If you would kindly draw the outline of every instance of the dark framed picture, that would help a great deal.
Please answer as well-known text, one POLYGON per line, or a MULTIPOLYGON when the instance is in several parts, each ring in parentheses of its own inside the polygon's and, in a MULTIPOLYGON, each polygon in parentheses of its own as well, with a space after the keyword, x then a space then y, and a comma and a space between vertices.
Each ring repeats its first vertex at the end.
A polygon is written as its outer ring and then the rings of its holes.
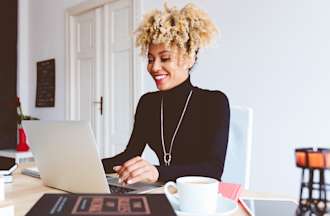
POLYGON ((55 59, 48 59, 50 60, 46 60, 38 62, 37 63, 37 79, 36 98, 36 107, 54 107, 55 105, 55 59))

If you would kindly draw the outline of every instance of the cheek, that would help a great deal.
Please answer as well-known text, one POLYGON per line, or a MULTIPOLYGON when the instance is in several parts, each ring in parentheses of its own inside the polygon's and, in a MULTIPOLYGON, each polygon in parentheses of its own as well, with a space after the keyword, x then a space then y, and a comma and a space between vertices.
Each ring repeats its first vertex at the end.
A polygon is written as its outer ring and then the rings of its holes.
POLYGON ((150 74, 151 73, 152 67, 152 65, 151 64, 147 64, 147 70, 150 74))
POLYGON ((186 76, 187 72, 184 67, 181 66, 183 65, 178 65, 176 64, 170 69, 174 72, 172 72, 175 77, 181 77, 179 78, 186 76))
POLYGON ((165 67, 163 67, 166 71, 172 75, 176 75, 179 69, 177 64, 174 62, 170 62, 167 64, 163 66, 165 67))

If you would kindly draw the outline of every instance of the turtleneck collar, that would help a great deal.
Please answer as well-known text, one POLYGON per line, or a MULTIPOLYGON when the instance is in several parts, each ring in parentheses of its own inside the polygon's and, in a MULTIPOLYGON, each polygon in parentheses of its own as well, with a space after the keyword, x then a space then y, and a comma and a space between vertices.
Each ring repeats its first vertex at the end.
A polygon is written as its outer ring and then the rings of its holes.
POLYGON ((160 92, 162 96, 166 97, 170 96, 168 97, 175 96, 173 97, 180 96, 186 96, 190 91, 193 87, 190 80, 190 76, 188 76, 188 78, 183 82, 173 88, 169 89, 170 90, 160 91, 160 92))

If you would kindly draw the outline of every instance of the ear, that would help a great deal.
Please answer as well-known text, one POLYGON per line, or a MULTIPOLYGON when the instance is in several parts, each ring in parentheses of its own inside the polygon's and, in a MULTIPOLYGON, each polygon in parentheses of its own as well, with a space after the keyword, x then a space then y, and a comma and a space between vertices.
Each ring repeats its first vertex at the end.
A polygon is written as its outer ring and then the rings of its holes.
POLYGON ((187 65, 188 69, 192 67, 195 63, 195 56, 193 55, 194 56, 189 56, 185 57, 187 58, 187 65))

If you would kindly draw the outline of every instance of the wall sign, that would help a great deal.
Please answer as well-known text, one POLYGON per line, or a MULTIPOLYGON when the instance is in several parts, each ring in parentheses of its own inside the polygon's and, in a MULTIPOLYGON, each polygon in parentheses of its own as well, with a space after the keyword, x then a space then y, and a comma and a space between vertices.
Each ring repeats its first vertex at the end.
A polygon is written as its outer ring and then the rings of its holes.
POLYGON ((36 101, 36 107, 54 107, 55 105, 55 59, 51 59, 43 61, 37 62, 37 82, 36 101))

